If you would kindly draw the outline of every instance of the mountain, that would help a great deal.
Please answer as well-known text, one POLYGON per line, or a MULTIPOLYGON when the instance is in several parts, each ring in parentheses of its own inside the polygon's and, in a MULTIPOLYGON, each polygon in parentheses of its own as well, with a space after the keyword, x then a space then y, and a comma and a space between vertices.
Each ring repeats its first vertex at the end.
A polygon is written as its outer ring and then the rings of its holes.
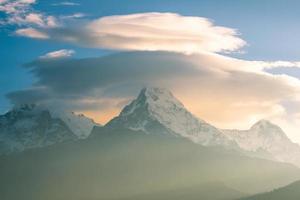
POLYGON ((223 130, 223 133, 227 135, 231 139, 237 142, 240 147, 245 150, 252 152, 265 152, 271 155, 274 159, 278 161, 292 163, 300 167, 300 146, 297 144, 292 142, 286 135, 281 128, 274 124, 266 120, 261 120, 255 124, 248 130, 223 130))
POLYGON ((244 156, 233 151, 221 149, 216 146, 203 146, 181 137, 175 137, 169 134, 145 134, 141 131, 136 131, 125 129, 111 129, 107 127, 95 127, 87 139, 55 144, 47 147, 31 149, 20 153, 7 156, 0 156, 0 189, 1 199, 10 200, 20 199, 25 200, 64 200, 68 199, 77 200, 127 200, 149 200, 153 199, 162 200, 174 200, 178 199, 193 200, 229 200, 236 199, 246 196, 267 191, 286 185, 299 179, 300 175, 300 169, 292 165, 244 156))
POLYGON ((174 97, 170 91, 160 88, 149 87, 142 89, 138 97, 123 109, 120 114, 109 122, 105 127, 114 128, 123 128, 131 130, 139 130, 149 134, 164 134, 183 137, 189 139, 194 142, 206 146, 216 146, 229 147, 243 151, 247 155, 283 162, 291 163, 300 166, 300 146, 289 139, 281 128, 266 120, 262 120, 253 125, 249 130, 221 130, 196 117, 187 110, 181 102, 174 97))
MULTIPOLYGON (((112 129, 127 129, 135 131, 141 131, 147 134, 162 134, 186 138, 198 144, 206 146, 219 146, 238 150, 249 156, 254 156, 262 158, 291 163, 300 166, 300 147, 291 141, 279 127, 265 120, 259 121, 248 130, 221 130, 196 117, 188 111, 180 101, 176 99, 170 91, 162 88, 149 87, 141 90, 137 98, 124 108, 119 115, 106 124, 105 127, 112 129)), ((99 125, 83 115, 78 115, 72 112, 68 112, 53 108, 43 106, 31 105, 24 105, 16 108, 5 114, 0 116, 0 154, 4 153, 19 152, 27 149, 52 145, 59 142, 63 142, 81 139, 86 139, 90 134, 94 126, 99 125)))
POLYGON ((81 115, 76 115, 73 113, 69 113, 61 111, 50 110, 42 106, 33 105, 24 105, 17 107, 3 115, 0 116, 0 154, 5 154, 15 152, 19 152, 28 149, 52 145, 56 143, 70 141, 82 138, 86 138, 90 133, 94 125, 96 125, 93 121, 81 115))
POLYGON ((149 87, 142 89, 138 97, 134 100, 121 111, 120 115, 111 120, 106 126, 112 128, 124 128, 132 130, 140 130, 146 133, 157 134, 170 134, 176 136, 180 136, 191 140, 196 143, 207 146, 221 145, 224 146, 233 146, 236 144, 215 127, 196 117, 187 110, 181 102, 174 97, 170 91, 160 88, 149 87))
POLYGON ((300 181, 297 181, 287 186, 277 189, 273 190, 273 191, 261 194, 255 195, 247 198, 243 198, 239 200, 284 200, 282 199, 291 200, 299 200, 300 194, 300 181))
POLYGON ((9 152, 20 151, 16 154, 0 155, 0 189, 1 199, 10 200, 18 199, 29 200, 63 200, 67 199, 78 200, 120 200, 133 199, 146 200, 154 199, 161 200, 174 200, 178 199, 194 200, 198 199, 209 200, 231 200, 254 194, 268 191, 292 183, 300 178, 300 169, 292 165, 248 156, 238 149, 229 147, 238 147, 237 142, 229 135, 202 120, 195 117, 167 90, 158 88, 144 88, 135 100, 125 107, 120 114, 103 127, 95 126, 94 122, 80 115, 34 105, 26 105, 12 110, 4 115, 0 116, 0 142, 1 152, 9 152))
POLYGON ((101 126, 100 124, 96 123, 91 119, 82 114, 76 114, 73 112, 64 111, 55 109, 50 109, 51 115, 54 118, 58 118, 62 120, 79 139, 83 139, 87 138, 90 134, 94 126, 101 126))

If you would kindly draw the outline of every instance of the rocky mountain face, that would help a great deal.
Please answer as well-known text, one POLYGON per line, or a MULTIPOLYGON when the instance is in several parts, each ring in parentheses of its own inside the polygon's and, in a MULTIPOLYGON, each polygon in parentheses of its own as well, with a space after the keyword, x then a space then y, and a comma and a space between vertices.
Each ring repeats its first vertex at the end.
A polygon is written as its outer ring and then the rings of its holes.
POLYGON ((240 147, 245 150, 252 152, 260 152, 264 151, 270 154, 278 161, 292 163, 300 167, 300 146, 297 144, 292 142, 286 135, 281 128, 274 124, 266 120, 261 120, 255 124, 248 130, 222 130, 223 133, 231 139, 237 142, 240 147))
POLYGON ((171 134, 175 136, 179 136, 190 139, 194 142, 207 146, 221 145, 226 146, 234 145, 235 142, 231 140, 215 127, 196 117, 187 110, 180 101, 175 98, 170 91, 160 88, 143 88, 137 98, 134 100, 122 110, 119 116, 111 120, 106 126, 113 128, 125 128, 133 130, 140 130, 146 133, 159 134, 163 133, 166 134, 171 134))
POLYGON ((14 152, 19 152, 28 149, 47 146, 58 143, 75 140, 82 138, 87 137, 95 124, 93 121, 81 115, 75 115, 74 113, 58 112, 54 112, 44 107, 33 105, 23 105, 10 111, 5 114, 0 116, 0 154, 6 154, 14 152))

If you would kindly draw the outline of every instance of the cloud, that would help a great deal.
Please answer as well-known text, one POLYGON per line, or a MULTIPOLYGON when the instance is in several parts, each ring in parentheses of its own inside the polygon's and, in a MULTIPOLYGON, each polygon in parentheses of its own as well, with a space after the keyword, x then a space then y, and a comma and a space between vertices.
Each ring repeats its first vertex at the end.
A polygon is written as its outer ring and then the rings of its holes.
MULTIPOLYGON (((240 38, 238 32, 234 29, 221 26, 216 26, 211 20, 202 17, 184 16, 174 13, 161 13, 155 12, 153 13, 143 13, 102 17, 91 21, 85 21, 75 20, 86 15, 82 13, 76 13, 72 15, 65 16, 61 16, 61 24, 57 22, 57 18, 50 16, 46 17, 40 14, 34 13, 30 13, 23 19, 19 20, 33 23, 40 26, 33 29, 36 31, 48 36, 43 39, 51 39, 74 44, 81 46, 93 48, 99 48, 130 51, 163 51, 185 53, 189 54, 196 53, 210 53, 218 55, 214 53, 238 51, 247 43, 240 38)), ((280 61, 243 61, 229 57, 223 56, 223 60, 226 64, 219 63, 219 66, 224 65, 227 67, 232 62, 243 62, 240 66, 236 65, 232 68, 243 68, 243 70, 261 72, 276 68, 295 67, 300 68, 300 62, 280 61)), ((31 34, 22 34, 22 36, 32 37, 31 34)))
POLYGON ((36 102, 41 102, 45 100, 51 96, 50 90, 49 92, 48 89, 44 87, 33 87, 31 88, 13 92, 7 95, 10 100, 11 100, 13 104, 17 105, 18 104, 30 104, 36 102))
POLYGON ((190 53, 209 52, 219 52, 234 51, 240 48, 246 44, 246 42, 239 38, 236 31, 230 28, 220 26, 216 26, 207 18, 184 16, 173 13, 143 13, 139 14, 135 14, 104 17, 93 21, 86 25, 87 39, 94 42, 89 44, 95 47, 101 47, 114 49, 133 50, 158 50, 180 52, 190 53))
POLYGON ((37 1, 33 0, 1 0, 0 3, 0 11, 5 12, 7 14, 25 13, 26 12, 30 9, 31 4, 33 4, 37 1))
POLYGON ((15 34, 21 36, 26 37, 40 39, 47 39, 50 37, 45 33, 41 32, 33 28, 22 28, 24 29, 20 29, 16 30, 15 34))
POLYGON ((35 11, 31 6, 37 2, 34 0, 3 0, 1 1, 0 2, 0 12, 6 13, 5 14, 5 16, 3 22, 2 20, 2 25, 15 25, 24 27, 25 26, 33 26, 37 28, 44 28, 57 27, 58 25, 57 19, 53 16, 44 14, 44 13, 39 12, 35 11))
POLYGON ((14 16, 9 19, 9 23, 11 24, 28 25, 35 25, 38 27, 43 27, 47 28, 59 26, 56 18, 52 16, 46 16, 40 13, 28 13, 24 16, 14 16))
POLYGON ((29 13, 25 18, 25 20, 26 22, 36 24, 40 26, 44 26, 44 20, 42 19, 42 15, 37 13, 29 13))
MULTIPOLYGON (((239 37, 238 32, 234 29, 221 26, 216 26, 211 20, 201 17, 187 16, 183 16, 176 13, 143 13, 102 17, 91 21, 76 21, 76 19, 86 16, 82 13, 77 13, 70 15, 60 17, 61 21, 59 24, 57 18, 50 16, 46 17, 40 14, 34 13, 28 14, 25 19, 26 23, 31 22, 40 26, 34 29, 45 34, 47 38, 86 47, 131 51, 165 51, 191 54, 192 53, 214 53, 240 51, 247 43, 239 37), (69 21, 73 18, 75 21, 69 21)), ((255 61, 243 62, 242 67, 250 71, 260 71, 283 67, 300 67, 300 62, 280 61, 255 61), (245 67, 246 63, 248 67, 245 67)), ((223 60, 228 63, 235 59, 225 56, 223 60)))
POLYGON ((214 25, 212 21, 206 18, 198 17, 184 16, 174 13, 141 13, 136 14, 109 16, 90 21, 84 24, 60 27, 47 30, 52 39, 74 43, 81 46, 97 48, 101 48, 121 50, 160 51, 182 52, 187 53, 216 52, 230 52, 238 50, 247 43, 239 37, 236 30, 226 27, 214 25))
MULTIPOLYGON (((128 52, 96 58, 76 59, 39 59, 24 66, 31 71, 38 80, 32 89, 13 92, 8 95, 13 104, 19 104, 31 102, 40 103, 50 103, 59 102, 59 105, 70 108, 75 109, 94 111, 100 108, 102 113, 104 108, 111 110, 116 108, 120 108, 119 102, 126 102, 125 100, 134 96, 139 89, 144 86, 150 85, 154 82, 160 82, 164 79, 171 80, 182 77, 192 77, 200 72, 202 69, 197 69, 192 65, 183 66, 189 63, 181 55, 158 52, 149 53, 139 52, 128 52), (109 104, 104 100, 107 99, 114 103, 109 104), (102 105, 103 101, 107 103, 102 105)), ((209 75, 208 70, 203 70, 203 74, 209 75)))
POLYGON ((62 49, 60 50, 55 51, 51 52, 50 52, 40 57, 40 58, 45 59, 51 59, 56 58, 54 59, 60 58, 64 58, 72 56, 75 52, 74 50, 66 49, 62 49))
POLYGON ((86 14, 82 13, 75 13, 71 15, 66 15, 60 17, 63 19, 71 19, 82 18, 86 16, 86 14))
POLYGON ((78 6, 81 4, 69 1, 63 1, 65 2, 61 2, 52 4, 54 6, 78 6))
POLYGON ((24 15, 15 15, 11 16, 6 20, 4 24, 8 25, 6 24, 21 26, 21 27, 28 26, 39 28, 49 28, 58 27, 59 25, 58 21, 55 17, 51 16, 47 16, 43 14, 39 13, 27 13, 24 15))

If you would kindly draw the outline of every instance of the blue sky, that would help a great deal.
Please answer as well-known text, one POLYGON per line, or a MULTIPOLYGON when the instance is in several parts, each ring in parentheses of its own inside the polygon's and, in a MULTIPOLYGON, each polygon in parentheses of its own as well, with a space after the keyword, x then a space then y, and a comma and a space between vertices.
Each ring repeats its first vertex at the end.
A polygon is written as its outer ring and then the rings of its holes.
MULTIPOLYGON (((247 42, 248 44, 227 53, 218 50, 217 54, 248 61, 300 61, 300 24, 299 1, 253 0, 249 1, 221 0, 175 0, 171 1, 161 0, 153 0, 149 1, 143 0, 94 0, 80 1, 76 1, 68 1, 68 3, 73 3, 73 5, 59 5, 63 1, 32 1, 23 15, 24 16, 30 13, 38 13, 42 14, 44 18, 51 16, 62 20, 76 13, 80 13, 84 15, 79 18, 71 18, 71 24, 79 30, 78 24, 85 24, 102 17, 116 15, 128 15, 136 13, 147 13, 151 12, 166 13, 175 13, 181 16, 190 16, 207 18, 212 21, 213 25, 226 27, 237 30, 237 36, 247 42)), ((51 52, 63 49, 72 49, 75 53, 71 58, 82 58, 97 57, 123 51, 122 48, 91 47, 90 45, 67 42, 61 39, 39 39, 20 36, 15 33, 19 29, 31 27, 33 26, 22 21, 22 24, 12 23, 2 23, 0 34, 0 54, 1 58, 0 79, 0 113, 4 113, 12 106, 5 94, 29 88, 41 78, 36 74, 30 72, 31 68, 24 68, 23 65, 33 61, 41 56, 51 52)), ((289 68, 277 66, 263 70, 273 74, 286 74, 290 77, 300 78, 300 72, 298 67, 289 68)), ((276 105, 274 104, 272 108, 278 106, 278 110, 282 109, 291 110, 290 105, 295 105, 295 103, 285 103, 286 99, 279 99, 276 96, 276 105)), ((0 21, 6 21, 12 16, 4 10, 0 8, 0 21)), ((19 1, 6 0, 6 2, 17 2, 19 1)), ((38 27, 42 30, 50 27, 38 27)), ((64 25, 66 27, 69 25, 67 20, 64 25)), ((282 120, 277 120, 284 124, 282 120)), ((205 113, 203 110, 199 113, 205 113)))

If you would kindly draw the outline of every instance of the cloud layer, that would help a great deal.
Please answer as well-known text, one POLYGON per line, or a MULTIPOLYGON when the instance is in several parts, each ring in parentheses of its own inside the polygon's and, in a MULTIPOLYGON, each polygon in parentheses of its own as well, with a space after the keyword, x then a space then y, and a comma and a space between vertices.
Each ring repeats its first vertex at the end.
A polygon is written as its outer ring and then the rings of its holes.
POLYGON ((144 13, 140 14, 135 14, 105 17, 95 20, 86 25, 86 30, 88 41, 92 41, 89 45, 96 47, 101 47, 114 49, 131 50, 146 50, 155 51, 160 50, 167 51, 191 53, 208 52, 217 52, 234 51, 245 45, 245 41, 239 38, 235 30, 227 27, 216 26, 209 20, 205 18, 185 16, 173 13, 144 13))
POLYGON ((136 14, 113 16, 104 17, 94 20, 88 22, 83 25, 77 26, 67 26, 50 29, 39 30, 49 35, 50 38, 77 44, 81 46, 97 48, 116 49, 120 50, 165 51, 190 53, 213 52, 230 52, 238 50, 247 43, 240 38, 235 30, 230 28, 214 25, 213 22, 206 18, 198 17, 184 16, 174 13, 143 13, 141 14, 136 14))

